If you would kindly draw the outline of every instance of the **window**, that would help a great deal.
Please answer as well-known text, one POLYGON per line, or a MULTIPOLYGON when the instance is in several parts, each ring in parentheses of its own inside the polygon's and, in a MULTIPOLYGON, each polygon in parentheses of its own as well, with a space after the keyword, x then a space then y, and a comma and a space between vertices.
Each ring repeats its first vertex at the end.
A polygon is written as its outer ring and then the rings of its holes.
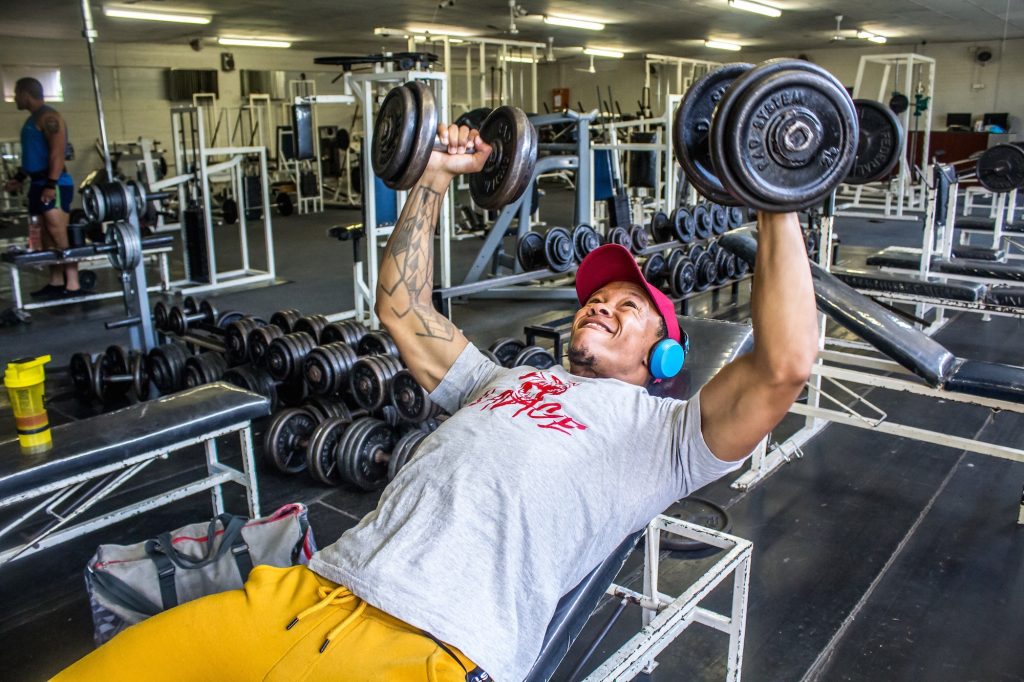
POLYGON ((17 80, 24 77, 33 77, 40 81, 43 87, 45 101, 53 102, 64 102, 64 97, 60 70, 52 67, 24 66, 2 66, 4 102, 14 102, 14 90, 17 80))

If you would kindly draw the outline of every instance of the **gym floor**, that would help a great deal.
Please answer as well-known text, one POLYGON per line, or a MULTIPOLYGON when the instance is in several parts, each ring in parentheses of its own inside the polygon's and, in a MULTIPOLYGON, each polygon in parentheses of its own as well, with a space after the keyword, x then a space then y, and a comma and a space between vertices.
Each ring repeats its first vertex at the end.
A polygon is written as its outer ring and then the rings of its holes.
MULTIPOLYGON (((729 509, 733 532, 755 543, 743 671, 748 680, 1024 680, 1024 588, 1020 543, 1024 530, 1015 524, 1024 475, 1024 465, 832 424, 804 448, 804 454, 751 490, 741 493, 728 487, 738 472, 697 493, 729 509)), ((0 669, 8 680, 44 679, 92 649, 92 627, 81 571, 98 543, 131 543, 209 515, 208 498, 200 495, 0 568, 0 669)), ((352 306, 351 245, 328 240, 326 227, 359 221, 358 212, 331 210, 324 214, 273 218, 278 273, 286 285, 216 295, 217 307, 267 315, 278 308, 295 307, 307 313, 342 311, 352 306)), ((34 311, 31 324, 0 329, 4 360, 49 352, 48 395, 52 423, 87 417, 93 409, 73 400, 64 367, 71 353, 128 341, 125 332, 106 332, 101 324, 122 312, 116 301, 34 311)), ((1023 416, 909 395, 877 391, 870 400, 905 423, 1004 444, 1024 443, 1023 416)), ((286 478, 260 465, 260 495, 264 513, 292 500, 307 503, 318 544, 329 544, 376 505, 377 494, 319 487, 306 476, 286 478)), ((935 337, 957 355, 1022 365, 1019 320, 959 314, 935 337)), ((521 335, 522 325, 571 313, 567 303, 475 301, 454 307, 454 320, 481 346, 502 335, 521 335)), ((695 624, 659 657, 656 680, 723 680, 726 637, 695 624)), ((842 262, 857 263, 875 247, 920 242, 920 226, 914 223, 875 222, 838 220, 842 262)), ((663 592, 683 589, 708 561, 667 557, 662 563, 663 592)), ((141 495, 139 488, 186 476, 203 462, 198 453, 158 465, 147 480, 121 494, 141 495)), ((707 295, 690 312, 742 321, 750 315, 743 294, 736 303, 724 295, 715 311, 707 295)), ((590 664, 591 668, 638 627, 638 611, 628 610, 590 664)), ((588 644, 587 634, 602 626, 612 604, 607 601, 593 618, 556 679, 564 679, 588 644)), ((453 271, 456 281, 475 255, 479 242, 471 238, 453 244, 453 271)), ((547 219, 567 216, 570 195, 551 189, 542 205, 547 219)), ((640 585, 641 552, 635 552, 618 579, 619 584, 640 585)), ((14 436, 5 391, 0 399, 0 438, 14 436)), ((727 608, 728 586, 711 595, 711 608, 727 608)), ((218 228, 226 253, 236 229, 218 228)), ((798 423, 789 417, 774 436, 779 440, 798 423)), ((20 236, 20 228, 0 229, 0 239, 20 236)), ((99 286, 115 286, 107 272, 99 286)))

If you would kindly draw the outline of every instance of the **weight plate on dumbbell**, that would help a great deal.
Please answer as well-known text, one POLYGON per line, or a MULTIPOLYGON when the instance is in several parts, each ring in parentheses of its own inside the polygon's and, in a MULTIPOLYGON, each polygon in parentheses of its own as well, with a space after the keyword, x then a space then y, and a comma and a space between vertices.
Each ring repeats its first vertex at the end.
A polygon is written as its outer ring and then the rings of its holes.
POLYGON ((709 252, 703 252, 693 262, 695 269, 696 276, 694 289, 697 291, 704 291, 716 282, 717 276, 717 269, 714 258, 709 252))
POLYGON ((218 312, 214 305, 207 299, 205 299, 199 303, 199 310, 198 312, 204 316, 203 322, 210 324, 216 324, 218 316, 218 312))
POLYGON ((514 367, 527 366, 539 369, 547 369, 555 365, 555 360, 552 353, 538 346, 526 346, 520 351, 512 361, 511 366, 514 367))
POLYGON ((480 172, 469 175, 469 185, 472 198, 479 207, 489 210, 497 210, 517 200, 529 185, 537 155, 537 134, 525 113, 520 109, 509 106, 501 106, 492 111, 480 128, 480 137, 492 147, 492 151, 480 172))
POLYGON ((373 418, 365 418, 352 423, 337 450, 339 468, 343 477, 349 482, 363 490, 370 491, 382 488, 387 482, 388 462, 383 456, 391 454, 395 444, 395 434, 392 428, 384 422, 373 418))
POLYGON ((251 331, 256 328, 258 323, 251 319, 244 317, 230 322, 225 326, 224 339, 225 351, 231 364, 239 364, 245 362, 248 358, 248 336, 251 331))
POLYGON ((75 393, 81 397, 89 397, 93 390, 93 373, 94 371, 92 359, 88 353, 78 352, 71 356, 69 364, 69 373, 75 393))
POLYGON ((574 230, 572 235, 575 255, 577 261, 581 261, 592 251, 600 246, 600 237, 594 229, 590 225, 584 224, 580 224, 574 230))
POLYGON ((184 336, 188 330, 188 322, 185 316, 187 314, 180 308, 174 305, 171 309, 168 321, 168 331, 178 336, 184 336))
POLYGON ((681 248, 676 248, 671 251, 666 263, 666 273, 668 274, 672 272, 679 261, 688 258, 688 254, 681 248))
POLYGON ((131 372, 132 380, 131 387, 134 394, 139 401, 144 401, 149 398, 150 388, 150 378, 147 369, 145 356, 139 354, 134 356, 131 362, 131 372))
POLYGON ((397 182, 398 188, 411 189, 422 175, 429 161, 438 127, 438 115, 433 93, 427 85, 419 81, 412 81, 404 84, 404 88, 408 89, 413 95, 416 125, 406 163, 397 182))
POLYGON ((329 323, 321 333, 321 344, 326 345, 337 342, 342 342, 354 349, 357 347, 359 342, 369 331, 365 326, 360 323, 353 320, 346 320, 329 323))
POLYGON ((269 462, 280 472, 291 474, 300 473, 306 466, 306 445, 311 434, 319 422, 309 411, 301 408, 288 408, 277 413, 269 426, 264 438, 264 452, 269 462))
POLYGON ((278 406, 277 384, 265 369, 251 365, 240 365, 226 370, 221 378, 226 382, 265 397, 270 401, 270 412, 276 411, 278 406))
POLYGON ((389 482, 394 480, 401 469, 412 459, 421 443, 429 434, 425 431, 415 429, 408 432, 399 439, 396 443, 388 463, 387 477, 389 482))
POLYGON ((223 201, 221 208, 222 216, 224 224, 231 225, 237 223, 239 216, 239 211, 238 204, 234 199, 228 198, 223 201))
POLYGON ((513 359, 521 352, 526 345, 518 339, 508 337, 504 337, 498 339, 492 343, 489 349, 497 358, 501 365, 507 367, 511 367, 513 359))
POLYGON ((716 272, 715 283, 721 284, 732 278, 735 274, 735 262, 730 260, 730 254, 723 249, 716 252, 714 257, 716 272))
POLYGON ((643 278, 656 287, 660 285, 666 273, 666 260, 660 253, 654 253, 647 258, 642 268, 643 278))
POLYGON ((256 364, 262 364, 265 360, 269 347, 274 340, 281 337, 286 333, 279 327, 273 324, 252 329, 248 332, 247 337, 248 354, 250 361, 256 364))
POLYGON ((224 356, 218 352, 206 352, 199 355, 190 357, 186 360, 183 373, 184 385, 188 388, 192 388, 210 383, 219 380, 227 368, 227 362, 224 356))
POLYGON ((399 356, 399 350, 392 337, 385 331, 371 331, 364 336, 359 342, 356 349, 358 355, 362 356, 367 355, 376 355, 399 356))
POLYGON ((400 86, 391 89, 382 102, 375 119, 371 149, 371 163, 375 174, 391 189, 409 189, 399 187, 399 181, 403 173, 407 169, 412 153, 418 119, 415 99, 412 90, 400 86))
POLYGON ((696 222, 691 212, 686 207, 678 207, 674 213, 672 221, 673 235, 675 239, 684 244, 690 243, 696 238, 696 222))
POLYGON ((390 402, 396 409, 399 417, 403 420, 414 424, 422 422, 436 415, 439 411, 435 404, 429 398, 427 393, 416 381, 408 370, 402 370, 396 374, 390 382, 389 393, 390 402))
POLYGON ((454 123, 458 126, 466 126, 474 130, 479 130, 492 110, 490 107, 482 107, 467 111, 457 117, 454 123))
POLYGON ((605 241, 606 243, 617 244, 629 250, 631 242, 628 231, 622 227, 614 227, 607 232, 605 241))
POLYGON ((491 350, 487 349, 481 349, 481 354, 492 362, 497 365, 501 365, 501 363, 495 354, 491 350))
POLYGON ((388 398, 387 390, 390 379, 402 368, 396 357, 385 355, 370 355, 362 358, 356 362, 349 375, 350 391, 357 404, 370 412, 380 409, 388 398))
POLYGON ((338 459, 337 448, 346 431, 352 423, 350 418, 340 417, 334 417, 321 422, 314 430, 310 436, 306 451, 306 462, 308 470, 315 480, 328 485, 337 485, 342 481, 338 468, 338 459))
POLYGON ((716 107, 732 83, 740 76, 754 67, 749 63, 732 63, 710 72, 693 83, 684 96, 675 114, 673 129, 673 138, 675 154, 687 178, 701 195, 715 202, 727 205, 736 203, 717 175, 712 158, 710 139, 716 107))
POLYGON ((629 229, 630 243, 630 249, 635 254, 639 254, 645 250, 649 244, 649 238, 645 229, 639 225, 634 225, 629 229))
POLYGON ((174 392, 180 389, 184 370, 184 364, 189 354, 185 347, 176 343, 169 343, 154 348, 147 354, 147 372, 152 382, 161 394, 166 394, 174 392))
POLYGON ((300 312, 294 309, 285 309, 277 311, 270 316, 269 323, 279 328, 285 333, 292 333, 294 325, 302 316, 300 312))
POLYGON ((744 210, 740 207, 727 207, 728 221, 727 220, 729 230, 736 229, 742 226, 744 222, 744 210))
POLYGON ((717 235, 724 234, 728 229, 728 209, 724 206, 720 204, 711 204, 709 212, 710 212, 713 233, 717 235))
POLYGON ((712 218, 709 209, 708 204, 702 202, 693 207, 692 214, 695 225, 695 234, 698 239, 706 239, 712 236, 713 232, 713 227, 712 218))
POLYGON ((559 227, 554 227, 549 229, 544 238, 544 257, 549 268, 557 272, 564 272, 572 268, 574 261, 574 248, 572 238, 566 229, 559 227))
MULTIPOLYGON (((293 332, 273 340, 267 348, 264 362, 272 377, 277 380, 284 382, 299 378, 306 355, 316 346, 316 341, 306 332, 293 332)), ((255 341, 256 336, 250 340, 255 341)))
POLYGON ((348 387, 348 375, 358 358, 356 351, 343 342, 333 342, 314 349, 306 356, 304 363, 303 374, 310 391, 319 395, 327 395, 338 394, 348 387))
POLYGON ((116 399, 125 396, 131 387, 130 380, 131 375, 129 358, 124 349, 118 345, 110 345, 98 359, 93 371, 93 393, 95 398, 104 404, 116 399), (111 381, 110 377, 123 377, 128 380, 111 381))
MULTIPOLYGON (((678 501, 667 509, 665 513, 670 517, 682 520, 720 532, 728 532, 731 527, 729 516, 722 508, 708 501, 691 497, 687 497, 678 501)), ((659 537, 660 548, 664 550, 690 552, 705 550, 721 551, 718 547, 672 533, 661 533, 659 537)))
POLYGON ((849 184, 859 185, 877 181, 887 177, 898 163, 902 150, 902 130, 898 117, 887 107, 876 101, 858 98, 854 103, 858 120, 858 142, 854 164, 844 181, 849 184))
POLYGON ((670 273, 669 281, 670 289, 675 297, 681 297, 691 293, 694 289, 696 282, 696 269, 694 264, 688 257, 677 261, 670 273))
POLYGON ((308 334, 319 344, 322 331, 327 326, 328 322, 327 318, 323 315, 310 315, 303 317, 296 321, 293 327, 293 332, 304 332, 308 334))
POLYGON ((737 79, 716 110, 711 140, 713 162, 719 178, 740 203, 767 211, 798 211, 817 205, 848 175, 854 161, 857 141, 857 122, 852 100, 842 84, 824 68, 803 60, 780 59, 766 61, 737 79))
POLYGON ((523 235, 517 246, 517 260, 524 271, 532 271, 546 267, 545 257, 544 253, 545 249, 545 239, 540 234, 530 231, 523 235))
POLYGON ((334 417, 345 417, 351 421, 352 417, 351 413, 348 408, 342 401, 330 399, 322 396, 311 396, 303 407, 321 421, 334 417))
POLYGON ((218 314, 213 322, 218 329, 226 329, 231 324, 246 317, 246 314, 240 311, 231 310, 218 314))
POLYGON ((1024 149, 1013 144, 1004 144, 996 145, 984 151, 978 159, 976 165, 976 172, 979 183, 985 188, 994 193, 1003 193, 1018 189, 1024 188, 1024 149))
POLYGON ((113 245, 114 249, 108 252, 108 260, 113 268, 122 272, 133 269, 140 262, 142 254, 141 240, 138 231, 126 222, 115 222, 108 225, 105 240, 108 245, 113 245))
POLYGON ((668 216, 663 211, 658 211, 653 214, 650 225, 651 236, 658 242, 664 242, 669 241, 673 238, 672 231, 672 224, 668 216))

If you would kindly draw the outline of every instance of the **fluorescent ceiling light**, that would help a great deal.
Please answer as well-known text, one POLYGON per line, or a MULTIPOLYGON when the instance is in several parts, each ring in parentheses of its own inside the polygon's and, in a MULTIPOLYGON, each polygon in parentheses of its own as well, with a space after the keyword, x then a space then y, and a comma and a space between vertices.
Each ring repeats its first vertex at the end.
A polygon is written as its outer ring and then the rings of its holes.
POLYGON ((737 51, 741 50, 741 45, 725 41, 710 39, 705 41, 705 46, 709 48, 733 51, 737 51))
POLYGON ((771 6, 748 0, 729 0, 728 5, 733 8, 776 18, 781 16, 781 10, 771 6))
POLYGON ((866 31, 860 29, 857 33, 858 38, 881 44, 886 42, 887 38, 883 36, 866 31))
POLYGON ((218 37, 218 43, 222 45, 237 46, 262 47, 283 48, 289 48, 292 43, 288 41, 265 39, 255 39, 224 37, 218 37))
POLYGON ((591 30, 602 30, 606 27, 604 23, 587 19, 556 16, 544 15, 544 23, 555 25, 576 28, 591 30))
POLYGON ((406 31, 416 34, 428 34, 440 36, 450 36, 469 37, 473 35, 471 31, 454 27, 438 26, 434 27, 420 26, 407 27, 406 31))
POLYGON ((583 53, 587 55, 614 58, 624 58, 624 52, 616 50, 601 48, 591 48, 584 48, 583 53))
POLYGON ((511 56, 500 57, 500 60, 507 62, 514 63, 527 63, 529 64, 536 63, 536 60, 531 57, 525 56, 513 56, 509 55, 511 56))
POLYGON ((211 16, 148 11, 108 6, 103 6, 104 16, 116 18, 130 19, 205 25, 211 22, 211 16))

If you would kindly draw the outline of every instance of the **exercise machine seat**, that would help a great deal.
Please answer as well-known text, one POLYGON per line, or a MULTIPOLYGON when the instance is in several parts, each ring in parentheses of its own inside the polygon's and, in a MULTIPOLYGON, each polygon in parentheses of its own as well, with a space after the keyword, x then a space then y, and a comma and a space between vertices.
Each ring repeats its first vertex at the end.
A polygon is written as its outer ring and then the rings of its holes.
POLYGON ((985 298, 985 302, 997 305, 1016 307, 1024 307, 1024 287, 1018 286, 1007 286, 999 285, 990 288, 985 298))
POLYGON ((984 284, 954 281, 943 282, 937 278, 929 278, 925 280, 909 275, 903 275, 864 269, 849 269, 832 273, 840 280, 854 288, 885 292, 911 294, 957 301, 976 302, 983 301, 987 288, 984 284))
POLYGON ((205 435, 241 422, 246 422, 269 415, 270 404, 267 398, 225 383, 216 382, 137 404, 112 412, 57 426, 52 429, 53 449, 46 453, 22 455, 16 438, 0 443, 0 500, 37 488, 41 485, 75 476, 104 466, 122 461, 134 455, 162 450, 192 439, 199 440, 205 435))
MULTIPOLYGON (((959 216, 955 219, 954 226, 955 229, 959 229, 994 232, 995 228, 995 219, 983 217, 959 216)), ((1024 232, 1024 222, 1018 223, 1004 223, 1003 232, 1024 232)))
POLYGON ((1004 261, 1006 256, 1006 249, 992 249, 987 247, 962 244, 957 244, 952 246, 951 254, 955 258, 960 258, 991 261, 1004 261))
MULTIPOLYGON (((1018 281, 1024 281, 1024 267, 1013 263, 971 258, 953 258, 949 260, 942 260, 936 257, 932 259, 930 266, 931 272, 1018 281)), ((903 269, 919 269, 921 254, 900 249, 897 247, 889 247, 865 259, 867 264, 873 266, 903 269)))

